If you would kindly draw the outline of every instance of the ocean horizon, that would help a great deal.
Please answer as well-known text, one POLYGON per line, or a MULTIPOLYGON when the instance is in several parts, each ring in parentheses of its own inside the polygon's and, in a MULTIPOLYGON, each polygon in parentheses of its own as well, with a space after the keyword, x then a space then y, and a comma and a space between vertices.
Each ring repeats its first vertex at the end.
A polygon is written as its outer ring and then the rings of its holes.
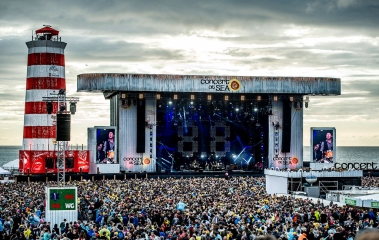
MULTIPOLYGON (((339 146, 335 152, 336 161, 339 162, 363 162, 361 163, 368 162, 379 162, 379 146, 339 146)), ((0 167, 7 163, 16 159, 18 159, 18 152, 23 148, 20 146, 7 146, 3 145, 5 146, 0 146, 0 167)), ((304 146, 303 151, 303 162, 309 162, 311 158, 310 147, 308 146, 304 146)), ((77 146, 73 144, 72 149, 76 149, 77 146)), ((81 149, 83 145, 78 146, 78 148, 81 149)), ((83 149, 87 149, 86 146, 83 146, 83 149)))

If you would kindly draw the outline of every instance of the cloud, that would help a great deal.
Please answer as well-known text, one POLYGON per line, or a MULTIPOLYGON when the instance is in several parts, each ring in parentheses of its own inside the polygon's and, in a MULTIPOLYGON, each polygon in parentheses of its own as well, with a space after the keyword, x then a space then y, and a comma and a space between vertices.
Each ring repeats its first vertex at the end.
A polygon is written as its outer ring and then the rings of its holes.
MULTIPOLYGON (((32 32, 47 23, 58 29, 63 41, 68 43, 65 50, 67 91, 70 96, 80 96, 77 114, 73 119, 78 136, 86 136, 86 127, 109 124, 109 102, 100 94, 75 92, 77 74, 89 73, 213 74, 220 75, 337 77, 342 79, 342 95, 334 97, 312 97, 308 109, 304 109, 304 123, 310 125, 332 123, 349 132, 348 123, 354 124, 349 129, 358 129, 363 122, 379 131, 373 124, 378 117, 379 107, 378 91, 379 63, 378 57, 379 33, 377 21, 378 0, 357 1, 353 0, 260 1, 239 0, 183 1, 166 0, 160 1, 104 1, 100 0, 34 1, 13 0, 0 2, 0 37, 1 41, 0 68, 0 110, 5 113, 3 121, 22 128, 22 115, 24 106, 27 56, 26 42, 32 40, 32 32)), ((374 135, 367 130, 367 139, 360 144, 379 144, 374 135)), ((21 143, 22 134, 10 141, 17 146, 21 143)), ((4 126, 0 126, 0 135, 7 132, 4 126)), ((77 137, 74 141, 87 141, 77 137)))

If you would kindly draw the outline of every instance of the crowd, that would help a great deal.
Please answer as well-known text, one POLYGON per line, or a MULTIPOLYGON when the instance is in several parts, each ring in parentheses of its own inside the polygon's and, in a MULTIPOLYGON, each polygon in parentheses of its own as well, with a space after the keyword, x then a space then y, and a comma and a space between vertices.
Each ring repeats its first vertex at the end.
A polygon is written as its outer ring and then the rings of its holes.
MULTIPOLYGON (((45 185, 54 186, 53 182, 46 183, 36 182, 0 184, 0 239, 111 239, 182 240, 253 240, 264 239, 297 240, 318 240, 359 239, 355 235, 365 229, 374 231, 378 226, 379 216, 371 209, 359 209, 347 206, 343 207, 333 204, 324 205, 322 201, 314 203, 308 199, 301 199, 288 196, 267 195, 265 189, 265 179, 253 177, 233 177, 229 178, 186 178, 111 180, 93 181, 74 181, 66 184, 78 186, 78 204, 79 216, 76 222, 62 219, 60 223, 53 226, 45 219, 45 185)), ((378 183, 376 179, 365 178, 364 184, 378 183)), ((371 237, 379 235, 368 232, 371 237)), ((367 237, 360 239, 376 239, 367 237)))

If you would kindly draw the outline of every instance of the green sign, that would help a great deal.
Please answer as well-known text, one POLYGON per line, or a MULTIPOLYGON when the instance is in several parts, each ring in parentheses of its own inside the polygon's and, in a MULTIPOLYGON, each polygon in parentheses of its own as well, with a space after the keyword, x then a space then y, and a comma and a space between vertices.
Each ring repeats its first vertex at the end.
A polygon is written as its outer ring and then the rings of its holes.
POLYGON ((379 208, 379 202, 371 202, 371 207, 374 208, 379 208))
POLYGON ((352 205, 356 206, 356 200, 345 198, 345 204, 350 205, 352 205))
POLYGON ((75 189, 59 188, 50 188, 48 193, 50 198, 49 205, 49 210, 76 210, 76 199, 75 189))

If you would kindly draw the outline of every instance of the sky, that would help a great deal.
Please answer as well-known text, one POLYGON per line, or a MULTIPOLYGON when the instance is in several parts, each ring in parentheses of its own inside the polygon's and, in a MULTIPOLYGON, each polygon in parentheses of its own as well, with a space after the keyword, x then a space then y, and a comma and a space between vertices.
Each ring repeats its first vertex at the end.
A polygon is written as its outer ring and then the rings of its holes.
POLYGON ((76 93, 76 76, 85 73, 124 73, 220 75, 245 76, 284 76, 341 78, 343 93, 339 96, 311 96, 309 107, 304 109, 304 145, 310 145, 310 127, 336 127, 336 146, 379 146, 379 27, 379 0, 266 0, 262 1, 222 0, 163 0, 159 1, 147 0, 114 1, 97 0, 33 1, 13 0, 0 2, 0 145, 22 145, 27 57, 28 52, 25 42, 32 40, 32 32, 47 24, 60 31, 61 39, 68 44, 65 50, 67 95, 80 98, 76 113, 72 118, 71 144, 87 145, 87 127, 109 125, 109 102, 99 93, 76 93))

